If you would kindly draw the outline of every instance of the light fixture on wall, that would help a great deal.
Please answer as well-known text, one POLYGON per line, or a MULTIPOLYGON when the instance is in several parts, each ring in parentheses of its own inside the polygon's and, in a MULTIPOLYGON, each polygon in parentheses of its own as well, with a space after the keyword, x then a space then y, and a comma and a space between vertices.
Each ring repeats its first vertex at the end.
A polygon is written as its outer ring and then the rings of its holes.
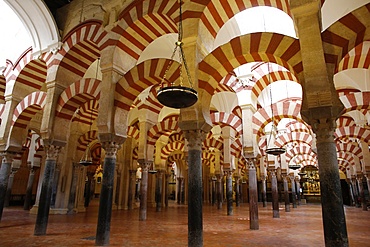
POLYGON ((266 153, 269 154, 277 156, 282 154, 285 153, 285 148, 279 147, 276 146, 274 142, 275 142, 275 138, 277 134, 277 127, 275 126, 274 117, 274 112, 272 98, 272 84, 271 80, 270 63, 267 63, 268 67, 269 82, 270 96, 271 109, 272 117, 272 125, 270 134, 269 139, 267 144, 266 153), (273 136, 274 136, 274 140, 273 143, 271 143, 272 137, 273 136))
POLYGON ((182 0, 180 0, 179 7, 179 14, 178 35, 178 39, 175 43, 175 47, 173 52, 171 58, 161 82, 160 87, 157 93, 157 98, 159 102, 165 106, 178 109, 183 108, 189 107, 193 105, 197 102, 198 98, 198 93, 193 87, 192 81, 186 61, 185 56, 183 49, 182 34, 183 34, 182 23, 182 0), (179 80, 179 84, 177 85, 173 82, 168 81, 166 77, 169 69, 173 62, 174 57, 177 52, 179 56, 180 64, 178 68, 180 73, 179 80), (185 86, 183 83, 183 77, 182 70, 184 66, 189 86, 185 86))

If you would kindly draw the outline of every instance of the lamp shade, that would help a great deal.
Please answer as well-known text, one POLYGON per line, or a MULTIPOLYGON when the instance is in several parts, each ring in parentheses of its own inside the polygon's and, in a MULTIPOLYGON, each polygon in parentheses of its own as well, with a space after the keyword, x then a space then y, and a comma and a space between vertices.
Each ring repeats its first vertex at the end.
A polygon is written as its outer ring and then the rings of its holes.
POLYGON ((189 107, 195 104, 198 98, 197 91, 192 88, 181 86, 170 86, 166 87, 163 87, 157 91, 157 98, 160 103, 168 107, 175 108, 177 109, 189 107))

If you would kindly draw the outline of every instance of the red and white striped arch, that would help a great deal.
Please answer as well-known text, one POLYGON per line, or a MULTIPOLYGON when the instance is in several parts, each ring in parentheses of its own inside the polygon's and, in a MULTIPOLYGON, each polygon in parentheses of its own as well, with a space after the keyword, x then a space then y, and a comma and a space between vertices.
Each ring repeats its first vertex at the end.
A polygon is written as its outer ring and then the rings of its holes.
POLYGON ((353 93, 340 96, 340 100, 341 100, 345 108, 344 113, 356 110, 364 110, 366 111, 370 109, 370 92, 360 92, 356 93, 353 93))
POLYGON ((140 139, 139 138, 140 133, 139 129, 135 126, 132 126, 132 125, 128 127, 127 136, 132 138, 136 140, 140 139))
POLYGON ((337 155, 338 160, 345 160, 350 164, 354 166, 356 165, 355 160, 353 154, 352 154, 348 152, 338 152, 337 155))
MULTIPOLYGON (((301 103, 300 99, 296 101, 281 101, 276 103, 272 105, 273 113, 274 111, 274 116, 275 126, 278 126, 278 123, 281 119, 286 118, 294 119, 298 121, 302 121, 300 115, 301 103)), ((261 108, 255 112, 252 118, 252 123, 253 133, 259 137, 264 134, 264 129, 272 120, 271 107, 261 108)))
POLYGON ((369 47, 370 43, 369 41, 366 41, 358 45, 347 54, 344 57, 340 62, 337 68, 337 72, 353 68, 360 68, 369 69, 370 67, 370 51, 369 47))
POLYGON ((28 92, 36 91, 41 89, 45 82, 46 81, 47 69, 46 65, 44 61, 40 59, 33 59, 32 48, 28 48, 18 59, 14 65, 9 61, 7 61, 5 70, 4 71, 4 76, 7 82, 13 80, 17 83, 15 83, 13 91, 19 90, 23 92, 26 87, 28 92))
POLYGON ((177 161, 180 160, 184 160, 185 156, 184 153, 175 153, 171 154, 168 158, 169 167, 170 166, 172 166, 172 163, 177 161))
POLYGON ((0 74, 0 101, 1 105, 3 103, 5 103, 5 97, 4 97, 6 85, 6 80, 4 75, 0 74))
POLYGON ((72 119, 73 115, 74 115, 76 110, 86 102, 93 100, 99 100, 100 96, 100 80, 92 78, 84 78, 72 84, 67 88, 63 91, 58 100, 56 111, 56 115, 62 118, 68 119, 72 119))
POLYGON ((210 117, 213 124, 218 124, 222 127, 221 128, 224 126, 228 126, 232 127, 240 136, 242 133, 242 123, 241 118, 233 114, 231 114, 224 112, 213 112, 215 113, 211 113, 210 117))
POLYGON ((234 38, 229 42, 217 48, 208 55, 204 60, 199 63, 199 75, 198 80, 199 84, 199 88, 204 89, 209 95, 213 95, 221 80, 231 71, 243 64, 260 61, 272 62, 284 67, 296 76, 303 71, 300 50, 299 42, 297 39, 279 34, 273 33, 253 33, 234 38))
POLYGON ((370 141, 370 130, 357 126, 347 126, 343 127, 337 128, 334 134, 336 140, 344 138, 356 138, 363 141, 367 143, 370 141))
POLYGON ((301 143, 305 143, 310 146, 312 145, 312 141, 313 139, 312 135, 305 132, 290 132, 292 133, 287 133, 278 136, 275 142, 275 145, 278 147, 283 147, 288 143, 292 142, 301 143))
POLYGON ((305 153, 301 154, 298 154, 290 159, 290 162, 297 164, 299 164, 310 161, 314 164, 316 164, 313 166, 317 166, 317 157, 312 155, 314 153, 305 153))
POLYGON ((174 82, 179 76, 178 64, 177 62, 165 59, 151 59, 153 60, 148 60, 141 63, 126 73, 119 81, 116 85, 115 96, 115 106, 123 109, 129 111, 133 102, 138 95, 144 90, 149 87, 160 83, 161 82, 167 67, 170 62, 172 63, 166 75, 168 80, 174 82))
POLYGON ((311 146, 305 143, 301 143, 303 144, 298 145, 293 148, 289 150, 287 150, 286 155, 287 161, 289 162, 291 158, 299 154, 309 154, 315 157, 316 157, 316 154, 312 152, 311 146))
POLYGON ((91 130, 80 136, 79 140, 78 138, 78 143, 77 150, 84 151, 86 150, 88 144, 94 140, 98 139, 98 132, 95 130, 91 130))
POLYGON ((69 74, 74 74, 76 79, 78 78, 82 78, 89 67, 100 55, 101 45, 100 43, 103 42, 104 38, 108 33, 101 27, 101 23, 96 21, 90 21, 81 24, 74 29, 66 36, 62 46, 58 53, 51 59, 47 67, 59 66, 58 70, 62 69, 66 70, 69 74))
POLYGON ((256 99, 258 98, 258 97, 265 88, 270 84, 277 81, 283 80, 287 80, 292 81, 298 83, 298 81, 297 77, 293 75, 294 74, 289 71, 273 71, 261 77, 255 84, 252 89, 252 97, 256 99))
POLYGON ((185 146, 184 142, 176 142, 178 141, 169 143, 161 149, 161 159, 163 160, 167 160, 171 153, 175 151, 179 151, 183 152, 184 150, 184 146, 185 146))
POLYGON ((355 126, 356 124, 353 118, 348 116, 341 116, 336 120, 337 128, 348 126, 355 126))
POLYGON ((169 142, 184 142, 185 140, 185 139, 182 133, 174 133, 170 135, 169 138, 169 142))
POLYGON ((289 131, 290 132, 305 132, 310 134, 311 133, 310 126, 309 126, 304 122, 292 121, 287 124, 286 127, 289 131))
POLYGON ((336 144, 336 148, 337 152, 347 152, 352 154, 356 156, 361 160, 363 159, 363 155, 362 150, 358 145, 358 144, 353 142, 347 143, 341 143, 337 142, 336 144))
POLYGON ((231 149, 230 151, 231 155, 236 156, 234 157, 241 158, 242 156, 242 151, 243 149, 242 144, 240 138, 238 138, 230 145, 231 149))
MULTIPOLYGON (((202 152, 202 162, 206 161, 206 160, 210 162, 215 162, 215 154, 211 152, 202 152)), ((208 164, 209 166, 209 163, 208 164)))
POLYGON ((160 112, 164 106, 158 101, 156 96, 159 88, 158 85, 156 86, 152 86, 146 99, 142 103, 138 98, 134 101, 138 100, 137 104, 138 110, 141 110, 146 109, 157 115, 159 115, 160 112))
POLYGON ((223 150, 223 141, 219 139, 216 139, 212 137, 213 138, 208 138, 203 141, 203 148, 201 148, 205 151, 209 150, 209 148, 213 148, 217 149, 221 151, 223 150))
POLYGON ((12 126, 20 127, 22 128, 26 128, 33 116, 43 108, 46 102, 46 94, 45 92, 37 91, 39 92, 34 92, 25 97, 16 107, 13 114, 12 119, 12 126))
MULTIPOLYGON (((289 7, 289 4, 287 0, 257 0, 253 1, 233 0, 230 1, 214 0, 209 1, 200 18, 201 22, 199 28, 199 33, 202 33, 203 39, 205 43, 205 47, 212 48, 214 40, 221 27, 234 16, 238 13, 249 8, 260 6, 268 6, 275 7, 283 11, 289 15, 291 15, 289 7)), ((195 2, 199 3, 202 1, 197 1, 195 2)))
POLYGON ((333 64, 335 68, 339 68, 339 64, 343 58, 347 55, 347 53, 360 44, 368 39, 366 31, 370 25, 370 3, 369 3, 349 13, 337 21, 331 26, 322 33, 323 46, 324 50, 326 63, 333 64))
MULTIPOLYGON (((112 31, 117 33, 121 36, 117 42, 116 47, 114 54, 115 57, 119 57, 124 59, 125 63, 121 64, 122 71, 128 71, 137 64, 137 62, 145 48, 156 39, 166 34, 177 33, 177 27, 173 19, 167 15, 163 14, 153 13, 148 13, 147 15, 139 17, 136 21, 132 23, 127 27, 123 28, 119 25, 112 29, 112 31)), ((168 3, 170 1, 163 1, 168 3)), ((123 24, 122 22, 119 24, 123 24)))
POLYGON ((148 132, 148 136, 147 143, 149 145, 155 145, 155 144, 157 140, 161 135, 165 134, 169 136, 172 132, 181 132, 181 130, 178 125, 178 121, 179 117, 177 116, 171 116, 167 118, 166 118, 152 127, 148 132))

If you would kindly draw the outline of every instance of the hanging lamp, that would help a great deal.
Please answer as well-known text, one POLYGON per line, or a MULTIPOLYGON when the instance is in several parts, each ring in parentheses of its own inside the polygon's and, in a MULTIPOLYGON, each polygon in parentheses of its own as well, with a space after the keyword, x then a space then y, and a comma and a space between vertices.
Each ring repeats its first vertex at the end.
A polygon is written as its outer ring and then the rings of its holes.
POLYGON ((193 105, 197 102, 198 98, 198 93, 193 87, 192 81, 187 64, 185 59, 185 55, 183 49, 182 35, 183 31, 182 26, 182 1, 180 0, 179 7, 179 14, 178 35, 178 39, 175 43, 175 47, 173 52, 171 56, 171 59, 167 67, 164 75, 160 84, 160 88, 157 92, 157 98, 159 102, 165 106, 178 109, 189 107, 193 105), (175 85, 175 83, 171 82, 166 79, 167 73, 169 69, 173 62, 173 58, 177 52, 179 56, 180 64, 178 68, 180 72, 180 80, 179 85, 175 85), (189 87, 184 85, 183 82, 182 67, 184 66, 188 81, 189 87))
POLYGON ((271 144, 272 135, 274 136, 274 140, 275 142, 276 132, 277 134, 277 129, 275 125, 274 118, 274 114, 272 98, 272 89, 270 69, 270 63, 267 63, 268 67, 269 80, 270 98, 271 107, 272 117, 272 126, 270 134, 269 139, 266 150, 266 153, 269 154, 277 156, 282 154, 285 153, 285 148, 279 147, 278 147, 273 143, 271 144))

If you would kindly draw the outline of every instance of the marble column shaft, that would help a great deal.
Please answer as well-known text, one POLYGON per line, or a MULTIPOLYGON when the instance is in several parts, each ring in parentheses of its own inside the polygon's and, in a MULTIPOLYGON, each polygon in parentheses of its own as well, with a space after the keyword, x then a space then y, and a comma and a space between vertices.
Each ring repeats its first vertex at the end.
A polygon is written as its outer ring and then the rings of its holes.
POLYGON ((74 207, 75 209, 75 205, 77 190, 77 184, 78 180, 79 166, 81 166, 77 163, 74 163, 73 166, 72 171, 72 175, 70 191, 68 203, 68 213, 73 213, 74 207))
POLYGON ((261 190, 262 194, 263 207, 267 207, 267 194, 266 181, 266 177, 265 175, 261 175, 262 191, 261 190))
POLYGON ((217 203, 217 207, 218 209, 222 209, 222 192, 223 188, 222 183, 222 175, 220 174, 216 174, 217 179, 216 186, 216 191, 217 203))
POLYGON ((205 137, 205 133, 200 130, 191 130, 184 133, 188 142, 188 247, 199 247, 203 246, 203 231, 202 196, 203 191, 202 186, 202 163, 201 159, 202 155, 202 142, 205 137))
POLYGON ((8 207, 10 203, 11 197, 11 193, 14 180, 15 173, 16 173, 18 169, 14 171, 12 167, 11 170, 8 181, 8 185, 7 187, 5 199, 4 203, 4 207, 8 207))
POLYGON ((38 207, 36 222, 34 231, 34 235, 46 235, 49 213, 52 197, 52 192, 53 188, 56 163, 57 158, 60 151, 61 147, 49 145, 50 146, 46 146, 46 153, 47 157, 45 163, 45 167, 42 184, 40 197, 38 207))
POLYGON ((271 173, 271 177, 272 195, 272 202, 273 214, 273 218, 280 218, 279 209, 279 199, 277 181, 277 177, 274 169, 273 171, 272 169, 271 173))
POLYGON ((100 246, 109 244, 111 216, 113 200, 113 194, 114 180, 116 161, 116 155, 119 145, 113 142, 102 142, 102 147, 105 151, 105 155, 103 169, 103 175, 101 185, 101 190, 99 204, 98 221, 97 225, 95 245, 100 246))
POLYGON ((3 210, 5 202, 6 193, 7 189, 9 176, 10 174, 12 161, 13 159, 13 155, 9 153, 6 152, 1 155, 3 157, 2 159, 2 163, 0 169, 0 221, 1 221, 3 210))
POLYGON ((162 189, 163 177, 163 173, 162 171, 158 171, 156 175, 156 185, 155 192, 156 210, 158 212, 160 212, 162 208, 162 189))
POLYGON ((285 208, 285 212, 290 212, 290 204, 289 193, 288 186, 287 175, 283 175, 283 180, 284 192, 285 208))
POLYGON ((135 192, 136 178, 136 170, 129 170, 129 178, 128 195, 128 210, 132 210, 133 208, 135 192))
POLYGON ((35 168, 31 168, 29 169, 29 173, 28 180, 26 190, 25 200, 23 208, 25 210, 29 210, 31 208, 32 200, 32 193, 34 180, 35 174, 35 168))
POLYGON ((357 182, 359 190, 359 194, 361 199, 361 203, 363 211, 367 211, 367 204, 365 194, 363 183, 363 178, 362 180, 363 176, 361 175, 360 175, 356 177, 357 181, 357 182))
POLYGON ((240 189, 239 187, 240 183, 240 179, 239 177, 235 177, 235 200, 237 208, 239 205, 240 207, 240 189))
POLYGON ((226 174, 226 189, 227 207, 227 215, 233 215, 233 195, 232 178, 232 171, 227 171, 226 174))
POLYGON ((257 180, 255 164, 255 161, 251 160, 249 162, 249 170, 248 168, 249 176, 249 205, 250 225, 250 229, 253 230, 258 230, 259 228, 258 207, 258 201, 257 180))
POLYGON ((139 217, 139 221, 145 221, 147 217, 147 202, 148 194, 148 175, 149 167, 150 167, 152 163, 147 161, 144 161, 140 163, 142 169, 141 172, 141 177, 140 194, 140 198, 139 217))
POLYGON ((290 177, 291 181, 291 185, 292 195, 292 200, 293 208, 297 208, 296 192, 296 188, 294 176, 292 176, 290 177))

